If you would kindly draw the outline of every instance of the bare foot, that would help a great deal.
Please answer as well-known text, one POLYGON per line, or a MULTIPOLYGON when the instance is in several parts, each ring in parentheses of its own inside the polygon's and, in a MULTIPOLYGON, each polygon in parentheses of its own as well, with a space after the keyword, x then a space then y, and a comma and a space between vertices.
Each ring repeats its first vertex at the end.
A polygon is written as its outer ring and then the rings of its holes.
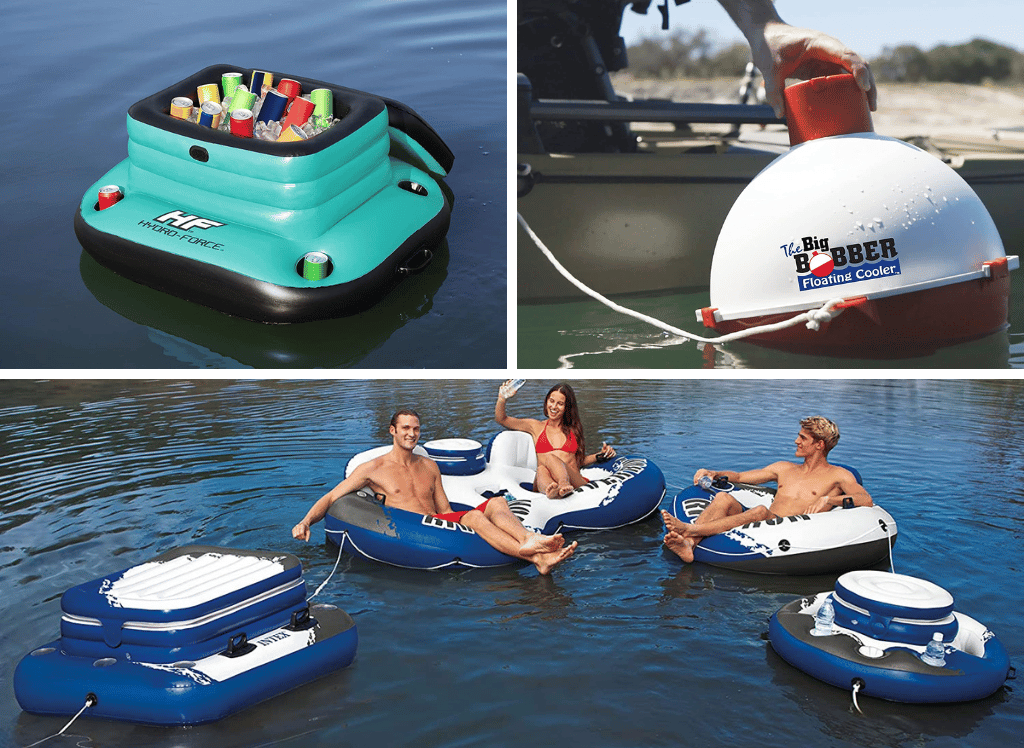
POLYGON ((558 485, 558 498, 564 497, 573 491, 574 489, 572 485, 568 483, 558 485))
POLYGON ((558 551, 550 553, 544 553, 533 556, 530 560, 535 566, 540 574, 545 575, 549 574, 552 568, 572 555, 577 547, 578 543, 574 540, 571 545, 564 547, 558 551))
POLYGON ((552 482, 545 488, 544 492, 548 498, 553 499, 558 498, 558 483, 552 482))
POLYGON ((680 520, 665 510, 661 510, 663 521, 666 527, 669 532, 676 532, 682 535, 686 533, 686 529, 690 525, 680 520))
POLYGON ((524 541, 519 550, 522 558, 531 558, 537 554, 554 552, 560 550, 565 544, 564 538, 561 534, 545 535, 537 533, 531 533, 529 537, 524 541))
POLYGON ((694 549, 696 544, 694 539, 690 537, 685 537, 679 533, 671 530, 664 538, 664 543, 670 550, 681 558, 685 563, 692 563, 694 560, 694 549))

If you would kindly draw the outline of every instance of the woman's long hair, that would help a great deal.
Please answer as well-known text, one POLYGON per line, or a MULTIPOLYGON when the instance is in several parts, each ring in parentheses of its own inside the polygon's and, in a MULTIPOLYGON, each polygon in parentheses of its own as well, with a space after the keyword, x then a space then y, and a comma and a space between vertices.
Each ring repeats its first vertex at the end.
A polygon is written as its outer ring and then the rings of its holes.
POLYGON ((544 412, 546 416, 546 404, 547 400, 553 392, 557 391, 563 394, 565 398, 565 405, 560 426, 563 433, 567 435, 571 432, 575 435, 577 443, 576 457, 578 466, 582 467, 585 454, 584 435, 576 398, 574 391, 568 384, 561 383, 552 387, 544 397, 544 412))

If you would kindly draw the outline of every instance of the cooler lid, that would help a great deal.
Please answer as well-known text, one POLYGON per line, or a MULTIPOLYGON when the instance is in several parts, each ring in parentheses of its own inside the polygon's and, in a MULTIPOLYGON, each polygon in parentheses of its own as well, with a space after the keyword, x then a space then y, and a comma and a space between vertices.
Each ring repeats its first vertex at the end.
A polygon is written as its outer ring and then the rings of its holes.
POLYGON ((195 619, 280 588, 303 584, 300 560, 291 554, 194 545, 171 550, 141 564, 74 587, 65 592, 61 601, 62 611, 67 614, 105 620, 167 622, 195 619))

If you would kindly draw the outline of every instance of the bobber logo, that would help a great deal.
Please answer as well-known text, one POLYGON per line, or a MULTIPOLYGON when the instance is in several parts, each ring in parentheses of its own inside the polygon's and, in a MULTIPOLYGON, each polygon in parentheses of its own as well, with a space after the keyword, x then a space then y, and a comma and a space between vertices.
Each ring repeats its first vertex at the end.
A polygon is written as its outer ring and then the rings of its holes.
POLYGON ((780 248, 794 261, 799 290, 804 291, 830 286, 841 285, 901 274, 900 263, 894 238, 886 238, 830 248, 828 238, 820 239, 816 236, 806 236, 801 238, 799 246, 795 241, 780 248))

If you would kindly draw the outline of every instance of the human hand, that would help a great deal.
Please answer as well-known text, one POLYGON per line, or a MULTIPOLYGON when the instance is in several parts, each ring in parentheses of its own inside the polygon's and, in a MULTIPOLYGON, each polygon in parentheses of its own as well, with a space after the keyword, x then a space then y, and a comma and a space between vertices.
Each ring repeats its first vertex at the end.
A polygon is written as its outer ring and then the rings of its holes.
POLYGON ((309 542, 308 541, 310 536, 310 526, 303 521, 295 525, 292 531, 293 538, 309 542))
POLYGON ((597 454, 598 461, 606 461, 616 457, 616 450, 605 442, 602 442, 602 449, 597 454))
POLYGON ((509 379, 502 383, 502 384, 499 388, 498 398, 501 399, 507 400, 515 395, 515 391, 511 387, 513 380, 509 379))
POLYGON ((829 511, 833 508, 830 497, 826 495, 819 498, 811 505, 807 511, 808 514, 822 513, 829 511))
POLYGON ((701 478, 706 476, 712 479, 712 480, 716 477, 716 473, 713 471, 705 469, 698 469, 694 475, 693 480, 693 485, 698 485, 701 478))
POLYGON ((866 93, 870 110, 875 112, 877 105, 877 89, 868 63, 836 38, 818 31, 791 26, 783 22, 770 22, 764 25, 763 35, 750 44, 754 63, 764 77, 767 102, 771 105, 779 118, 786 116, 783 93, 786 78, 808 79, 847 72, 852 73, 859 88, 866 93))

